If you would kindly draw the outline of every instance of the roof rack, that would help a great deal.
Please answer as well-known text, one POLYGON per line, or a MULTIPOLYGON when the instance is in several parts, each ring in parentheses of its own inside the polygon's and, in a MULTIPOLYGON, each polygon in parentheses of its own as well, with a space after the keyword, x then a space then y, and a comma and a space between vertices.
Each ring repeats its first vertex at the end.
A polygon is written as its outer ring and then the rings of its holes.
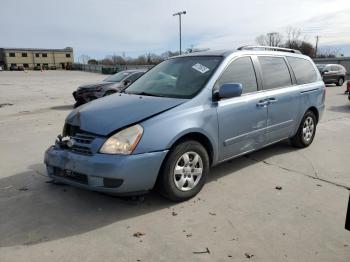
POLYGON ((247 46, 242 46, 236 49, 239 50, 247 50, 260 49, 265 50, 278 51, 294 53, 300 54, 302 53, 298 50, 286 48, 279 47, 267 46, 261 46, 249 45, 245 45, 247 46))

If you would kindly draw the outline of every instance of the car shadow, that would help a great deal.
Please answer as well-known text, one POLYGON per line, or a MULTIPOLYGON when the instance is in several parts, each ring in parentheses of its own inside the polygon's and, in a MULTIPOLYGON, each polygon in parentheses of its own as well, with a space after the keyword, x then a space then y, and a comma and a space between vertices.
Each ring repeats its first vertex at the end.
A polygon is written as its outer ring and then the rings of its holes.
MULTIPOLYGON (((37 164, 29 167, 28 171, 0 179, 0 247, 19 245, 29 245, 62 238, 87 232, 120 221, 150 213, 163 209, 170 208, 176 204, 161 197, 156 193, 152 192, 141 198, 120 198, 80 189, 65 185, 58 185, 50 183, 50 179, 45 174, 45 165, 37 164)), ((295 150, 286 143, 280 143, 249 155, 232 160, 213 168, 207 182, 212 183, 227 175, 237 174, 240 170, 257 162, 278 154, 283 154, 295 150)))
POLYGON ((52 110, 72 110, 74 109, 73 105, 63 105, 61 106, 55 106, 49 108, 52 110))
POLYGON ((326 109, 328 110, 336 112, 346 113, 350 113, 350 103, 348 103, 344 105, 334 106, 330 106, 326 109))

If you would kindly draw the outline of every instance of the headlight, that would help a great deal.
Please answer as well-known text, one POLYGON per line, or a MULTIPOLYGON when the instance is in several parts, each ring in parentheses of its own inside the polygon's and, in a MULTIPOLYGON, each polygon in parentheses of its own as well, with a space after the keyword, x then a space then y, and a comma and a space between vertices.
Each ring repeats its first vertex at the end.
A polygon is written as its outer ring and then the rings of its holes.
POLYGON ((132 126, 122 130, 119 132, 113 135, 105 141, 99 152, 101 153, 108 154, 125 154, 123 155, 131 154, 134 150, 139 142, 141 138, 143 133, 143 129, 142 126, 137 124, 137 125, 132 126))

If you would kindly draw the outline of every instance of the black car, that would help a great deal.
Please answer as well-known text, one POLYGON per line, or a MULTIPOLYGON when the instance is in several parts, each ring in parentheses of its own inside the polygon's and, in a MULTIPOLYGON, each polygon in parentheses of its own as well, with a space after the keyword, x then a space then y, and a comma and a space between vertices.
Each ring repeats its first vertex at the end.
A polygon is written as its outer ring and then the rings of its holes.
POLYGON ((101 82, 84 85, 80 86, 74 93, 73 91, 73 96, 76 101, 74 107, 77 107, 88 102, 120 91, 132 83, 146 72, 146 70, 125 70, 108 77, 101 82))
POLYGON ((11 70, 9 71, 17 71, 18 69, 17 65, 12 64, 9 69, 11 70))
POLYGON ((338 86, 342 86, 345 80, 346 74, 346 69, 342 65, 336 64, 318 64, 316 65, 320 72, 322 76, 323 80, 326 84, 335 84, 338 86))

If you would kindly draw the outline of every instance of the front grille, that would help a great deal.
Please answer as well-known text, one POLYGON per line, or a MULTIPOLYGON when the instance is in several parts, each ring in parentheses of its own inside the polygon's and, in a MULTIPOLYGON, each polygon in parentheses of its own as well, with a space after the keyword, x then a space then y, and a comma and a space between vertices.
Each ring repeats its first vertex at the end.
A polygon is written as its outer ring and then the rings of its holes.
POLYGON ((81 131, 79 126, 74 126, 66 123, 64 126, 63 131, 63 137, 68 136, 74 136, 76 133, 83 132, 81 131))
POLYGON ((74 172, 70 170, 64 169, 65 170, 55 167, 54 168, 54 175, 60 177, 76 182, 84 184, 88 184, 88 179, 86 175, 80 173, 74 172))
POLYGON ((64 144, 63 148, 75 153, 86 155, 92 155, 93 153, 91 149, 91 145, 94 140, 97 136, 83 131, 82 131, 79 126, 74 126, 69 124, 65 124, 63 132, 63 137, 69 137, 69 141, 64 144), (69 142, 71 142, 70 146, 69 142))
POLYGON ((71 136, 71 138, 74 142, 72 146, 73 147, 68 148, 73 152, 86 155, 92 155, 92 152, 90 146, 93 141, 95 138, 96 137, 88 134, 80 133, 78 133, 74 135, 76 136, 71 136))

